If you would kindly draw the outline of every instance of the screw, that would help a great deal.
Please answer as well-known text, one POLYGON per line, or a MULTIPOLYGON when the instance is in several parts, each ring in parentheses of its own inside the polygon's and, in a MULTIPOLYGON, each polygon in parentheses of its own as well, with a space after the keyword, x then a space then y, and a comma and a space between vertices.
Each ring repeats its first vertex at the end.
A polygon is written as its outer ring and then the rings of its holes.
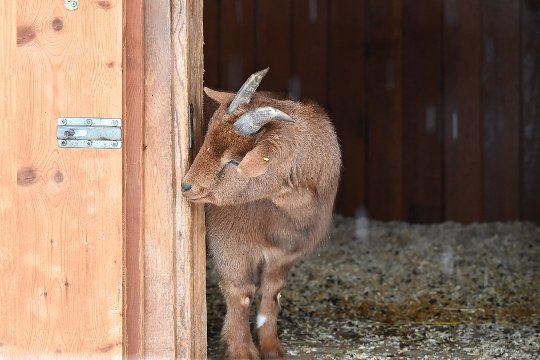
POLYGON ((92 125, 92 119, 87 119, 86 122, 86 124, 91 125, 92 125))
POLYGON ((116 141, 115 140, 112 144, 112 147, 117 147, 118 146, 118 142, 116 141))
POLYGON ((67 141, 66 140, 62 140, 61 142, 61 146, 66 146, 67 145, 67 141))
POLYGON ((117 120, 113 120, 112 123, 115 127, 118 123, 118 121, 117 120))
POLYGON ((91 141, 87 141, 86 144, 87 146, 91 146, 92 144, 92 142, 91 141))
POLYGON ((61 122, 61 123, 65 125, 67 122, 67 120, 66 119, 62 119, 61 122))

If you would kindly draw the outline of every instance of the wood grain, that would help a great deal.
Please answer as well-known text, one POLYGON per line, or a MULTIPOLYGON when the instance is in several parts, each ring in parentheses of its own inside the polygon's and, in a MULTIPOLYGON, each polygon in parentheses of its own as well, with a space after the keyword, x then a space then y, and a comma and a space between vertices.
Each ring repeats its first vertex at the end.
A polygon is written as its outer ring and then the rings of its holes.
POLYGON ((140 0, 126 0, 125 50, 125 84, 124 109, 125 119, 124 123, 125 149, 124 153, 125 219, 125 255, 124 262, 126 278, 124 311, 125 315, 125 336, 124 351, 129 357, 142 358, 144 353, 143 327, 144 311, 144 254, 143 231, 143 142, 145 73, 144 72, 144 2, 140 0))
POLYGON ((404 188, 406 205, 407 221, 414 223, 435 223, 443 220, 443 194, 444 189, 443 176, 442 68, 442 0, 406 0, 404 4, 403 27, 403 104, 404 160, 405 183, 404 188))
POLYGON ((145 139, 144 163, 145 275, 144 301, 145 305, 144 328, 145 356, 164 358, 204 358, 206 354, 206 335, 204 215, 202 208, 190 205, 182 197, 178 188, 195 150, 190 151, 188 137, 188 108, 190 103, 194 105, 196 145, 200 143, 202 135, 202 35, 202 0, 162 1, 145 2, 145 66, 146 70, 145 121, 144 133, 145 139))
POLYGON ((342 214, 351 216, 365 211, 366 201, 365 162, 366 158, 365 137, 365 104, 364 81, 365 77, 364 62, 364 1, 349 0, 329 3, 328 32, 328 110, 335 125, 339 136, 342 149, 343 165, 341 181, 336 205, 337 211, 342 214))
POLYGON ((403 164, 402 67, 402 2, 397 0, 366 0, 365 18, 366 22, 366 50, 365 59, 366 87, 366 112, 368 132, 367 157, 367 203, 369 216, 381 220, 404 220, 403 181, 403 164))
POLYGON ((122 117, 122 57, 123 1, 108 1, 106 9, 93 2, 80 2, 77 11, 67 11, 61 2, 35 0, 1 5, 1 69, 10 69, 11 74, 1 86, 11 121, 2 120, 2 142, 10 145, 2 150, 2 175, 0 187, 11 189, 10 197, 0 200, 3 221, 10 223, 0 233, 0 291, 4 294, 0 310, 0 358, 56 353, 87 354, 80 358, 96 356, 111 358, 122 355, 122 314, 123 304, 122 279, 122 152, 117 150, 75 149, 59 149, 56 140, 56 119, 61 116, 122 117))
POLYGON ((482 135, 480 98, 481 88, 481 23, 480 0, 448 0, 443 2, 444 16, 443 42, 444 76, 445 168, 445 219, 468 223, 481 220, 483 212, 482 187, 482 135))
POLYGON ((202 141, 203 134, 202 99, 203 63, 203 0, 174 0, 172 4, 172 31, 173 75, 172 80, 173 92, 173 142, 174 164, 173 173, 175 177, 173 184, 175 188, 174 199, 176 213, 175 234, 175 264, 176 288, 175 307, 177 320, 176 327, 176 357, 180 359, 201 359, 206 357, 206 255, 204 217, 203 205, 195 205, 186 201, 179 190, 179 185, 202 141), (190 150, 188 108, 193 105, 195 146, 190 150))
POLYGON ((482 0, 482 91, 481 98, 483 129, 483 220, 492 221, 515 220, 519 218, 519 202, 520 188, 519 184, 520 162, 519 137, 520 97, 520 44, 520 7, 518 1, 510 0, 482 0))
POLYGON ((144 235, 144 353, 146 357, 165 358, 175 354, 175 324, 176 316, 174 307, 175 291, 175 234, 174 181, 173 170, 174 166, 172 108, 172 52, 170 47, 171 23, 170 2, 166 0, 145 1, 145 75, 146 79, 145 96, 144 153, 144 235))
POLYGON ((521 195, 521 211, 523 219, 534 221, 540 224, 540 102, 540 0, 523 0, 522 10, 521 43, 521 89, 522 97, 521 104, 522 108, 521 129, 522 142, 521 179, 522 190, 521 195))

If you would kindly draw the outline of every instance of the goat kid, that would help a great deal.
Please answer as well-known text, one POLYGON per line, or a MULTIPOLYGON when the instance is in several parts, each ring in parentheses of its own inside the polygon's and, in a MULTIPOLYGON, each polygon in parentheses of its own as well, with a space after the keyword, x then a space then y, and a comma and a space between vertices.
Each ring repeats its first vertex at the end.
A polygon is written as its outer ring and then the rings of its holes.
POLYGON ((280 292, 284 286, 290 269, 300 256, 315 249, 328 233, 341 167, 341 156, 336 134, 329 118, 323 109, 314 103, 300 103, 255 93, 268 68, 252 75, 236 94, 204 88, 205 93, 220 105, 210 120, 205 140, 191 167, 183 179, 181 186, 184 197, 195 203, 205 203, 208 247, 219 275, 219 285, 226 301, 227 311, 222 331, 222 337, 229 359, 285 358, 285 353, 278 339, 277 322, 280 292), (258 280, 261 297, 256 324, 256 329, 260 353, 253 343, 249 323, 249 307, 254 298, 258 280))

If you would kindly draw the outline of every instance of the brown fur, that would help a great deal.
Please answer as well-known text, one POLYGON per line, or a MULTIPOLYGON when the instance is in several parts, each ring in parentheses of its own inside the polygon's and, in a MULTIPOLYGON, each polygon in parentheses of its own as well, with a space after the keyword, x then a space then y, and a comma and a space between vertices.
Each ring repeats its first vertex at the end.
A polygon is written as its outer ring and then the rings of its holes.
POLYGON ((244 105, 230 115, 225 112, 235 94, 206 89, 207 94, 220 104, 211 119, 205 140, 183 182, 192 186, 184 195, 189 201, 206 203, 208 245, 219 275, 220 288, 226 300, 227 311, 222 334, 229 358, 258 359, 260 354, 253 342, 249 326, 249 306, 255 295, 257 281, 260 280, 261 301, 258 313, 266 317, 264 324, 256 330, 261 358, 284 358, 285 354, 277 336, 278 296, 286 281, 288 272, 299 257, 315 248, 327 236, 341 168, 340 150, 333 126, 324 110, 313 103, 305 104, 271 97, 266 94, 255 94, 250 104, 244 105), (294 119, 294 123, 271 121, 253 136, 241 136, 234 132, 233 123, 245 112, 261 106, 271 106, 284 112, 294 119), (235 159, 239 164, 229 163, 235 159))

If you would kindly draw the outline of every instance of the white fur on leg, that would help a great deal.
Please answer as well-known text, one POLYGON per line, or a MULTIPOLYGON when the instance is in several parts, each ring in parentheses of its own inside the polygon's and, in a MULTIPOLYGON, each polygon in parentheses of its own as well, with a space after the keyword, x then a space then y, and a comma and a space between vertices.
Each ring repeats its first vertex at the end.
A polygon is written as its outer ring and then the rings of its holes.
POLYGON ((256 323, 257 321, 257 328, 258 328, 262 327, 265 323, 267 319, 267 317, 265 315, 261 314, 257 314, 256 323))

